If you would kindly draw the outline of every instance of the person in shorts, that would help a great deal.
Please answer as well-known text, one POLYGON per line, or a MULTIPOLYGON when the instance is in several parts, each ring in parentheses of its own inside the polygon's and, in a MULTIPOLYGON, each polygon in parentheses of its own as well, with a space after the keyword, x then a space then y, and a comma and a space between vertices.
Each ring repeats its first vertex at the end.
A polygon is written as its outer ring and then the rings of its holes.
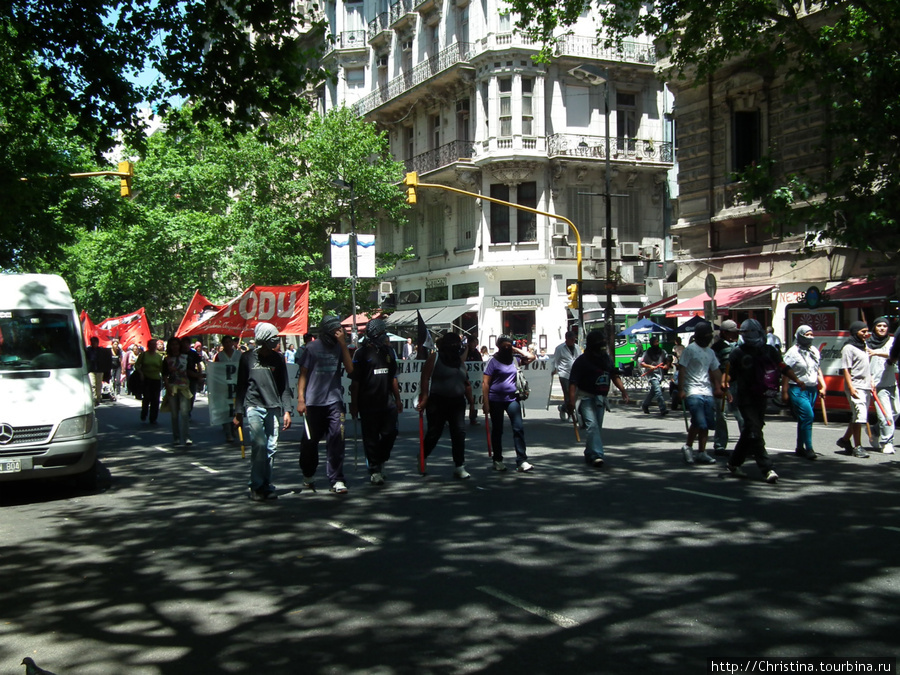
POLYGON ((716 398, 722 398, 721 377, 717 356, 710 347, 713 336, 713 330, 711 324, 705 321, 697 324, 694 330, 694 339, 684 350, 677 366, 678 372, 679 395, 690 414, 691 422, 688 431, 687 439, 681 450, 684 461, 688 464, 700 463, 713 464, 717 461, 705 451, 710 429, 715 429, 716 421, 716 398), (698 451, 692 450, 695 439, 698 444, 698 451))
POLYGON ((861 447, 861 431, 867 420, 872 394, 872 387, 870 371, 870 362, 866 342, 870 334, 867 324, 863 321, 855 321, 849 327, 850 337, 841 349, 841 366, 844 379, 844 388, 850 407, 850 421, 844 435, 836 441, 837 445, 845 450, 849 455, 859 458, 868 458, 868 453, 861 447))

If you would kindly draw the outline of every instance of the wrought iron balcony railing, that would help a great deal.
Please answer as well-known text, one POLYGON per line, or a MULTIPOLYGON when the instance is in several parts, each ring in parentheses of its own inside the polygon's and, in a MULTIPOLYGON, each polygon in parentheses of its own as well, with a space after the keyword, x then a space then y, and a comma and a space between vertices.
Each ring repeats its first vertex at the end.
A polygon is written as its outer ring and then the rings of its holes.
MULTIPOLYGON (((673 148, 671 142, 662 142, 645 139, 614 137, 609 137, 610 159, 623 160, 643 160, 654 162, 673 163, 673 148)), ((555 134, 548 137, 548 154, 551 158, 559 156, 602 159, 606 159, 606 137, 569 134, 555 134)))
POLYGON ((472 159, 474 152, 474 142, 468 141, 456 140, 424 153, 418 155, 409 160, 405 160, 406 172, 414 171, 423 174, 457 162, 461 159, 472 159))
POLYGON ((389 15, 386 11, 377 15, 368 25, 368 31, 367 38, 370 42, 376 38, 380 34, 390 30, 389 25, 389 15))
POLYGON ((654 45, 629 41, 622 42, 621 48, 612 47, 606 48, 597 44, 594 37, 569 35, 561 38, 554 48, 555 56, 570 56, 599 59, 610 61, 621 61, 653 65, 658 61, 654 45))
POLYGON ((355 30, 353 31, 345 31, 333 36, 332 34, 333 42, 329 41, 326 48, 326 54, 336 50, 347 49, 359 49, 366 48, 366 41, 367 35, 365 30, 355 30))

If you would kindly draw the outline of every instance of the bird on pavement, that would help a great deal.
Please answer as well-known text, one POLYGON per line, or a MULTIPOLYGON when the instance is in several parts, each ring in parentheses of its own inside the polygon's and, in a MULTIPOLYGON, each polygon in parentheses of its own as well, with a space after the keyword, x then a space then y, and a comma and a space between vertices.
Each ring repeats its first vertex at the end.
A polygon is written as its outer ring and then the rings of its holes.
POLYGON ((51 672, 38 666, 31 657, 25 657, 20 665, 26 665, 26 675, 55 675, 51 672))

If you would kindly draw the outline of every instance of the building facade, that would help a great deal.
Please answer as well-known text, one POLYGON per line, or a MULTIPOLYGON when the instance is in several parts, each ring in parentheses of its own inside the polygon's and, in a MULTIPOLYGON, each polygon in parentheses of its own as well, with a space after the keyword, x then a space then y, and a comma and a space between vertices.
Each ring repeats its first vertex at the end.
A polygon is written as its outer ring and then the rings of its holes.
MULTIPOLYGON (((595 45, 596 22, 589 13, 556 47, 548 64, 534 61, 540 49, 514 29, 515 19, 495 0, 404 0, 390 4, 381 0, 341 1, 327 5, 335 42, 326 59, 339 78, 320 89, 321 108, 347 105, 388 132, 393 155, 427 183, 445 185, 566 217, 577 225, 582 244, 583 306, 586 320, 601 316, 609 276, 615 281, 614 300, 619 321, 636 314, 641 306, 675 292, 671 281, 667 176, 674 162, 666 93, 654 74, 655 54, 651 41, 626 43, 618 50, 595 45), (607 242, 605 214, 607 147, 609 152, 613 238, 607 242), (605 84, 588 84, 571 71, 586 64, 606 72, 605 84), (612 271, 605 268, 607 246, 613 257, 612 271)), ((564 222, 471 197, 431 188, 421 188, 407 228, 382 222, 376 237, 378 251, 413 252, 386 281, 392 282, 397 309, 388 321, 398 330, 415 325, 417 309, 431 326, 477 334, 482 344, 505 332, 550 350, 562 340, 570 314, 566 288, 578 278, 575 239, 564 222)))

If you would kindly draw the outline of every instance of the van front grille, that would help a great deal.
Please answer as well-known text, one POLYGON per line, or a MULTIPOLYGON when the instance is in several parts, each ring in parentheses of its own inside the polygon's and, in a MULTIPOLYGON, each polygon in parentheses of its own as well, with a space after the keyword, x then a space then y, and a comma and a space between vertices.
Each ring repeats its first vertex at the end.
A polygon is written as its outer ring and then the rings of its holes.
POLYGON ((14 446, 42 444, 48 442, 50 434, 52 430, 52 425, 16 426, 6 423, 0 423, 0 456, 6 456, 16 454, 21 454, 21 451, 14 449, 14 446))

